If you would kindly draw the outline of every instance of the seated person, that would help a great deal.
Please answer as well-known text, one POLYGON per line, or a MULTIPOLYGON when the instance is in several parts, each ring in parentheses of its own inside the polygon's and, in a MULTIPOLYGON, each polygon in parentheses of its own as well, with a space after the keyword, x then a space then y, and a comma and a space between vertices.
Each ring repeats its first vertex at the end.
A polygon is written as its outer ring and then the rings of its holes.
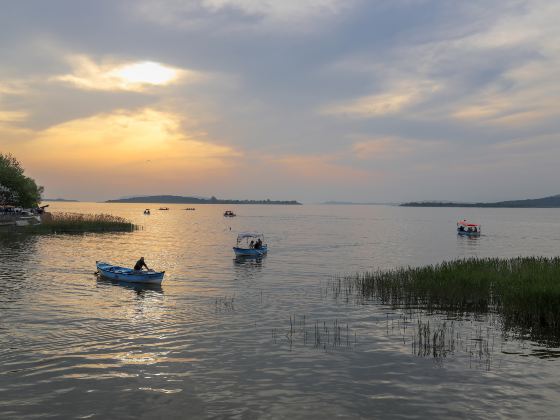
POLYGON ((142 268, 145 267, 148 271, 149 269, 144 260, 144 257, 141 257, 136 263, 134 267, 134 270, 137 271, 142 271, 142 268))

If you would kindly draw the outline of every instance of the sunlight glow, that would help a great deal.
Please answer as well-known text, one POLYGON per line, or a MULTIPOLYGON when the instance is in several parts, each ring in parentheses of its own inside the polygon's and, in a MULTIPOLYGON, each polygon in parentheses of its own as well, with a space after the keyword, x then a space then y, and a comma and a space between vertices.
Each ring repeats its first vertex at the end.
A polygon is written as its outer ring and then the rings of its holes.
POLYGON ((120 62, 109 59, 99 63, 84 55, 75 55, 67 58, 73 69, 71 73, 54 77, 53 80, 70 83, 81 89, 92 90, 106 90, 110 91, 123 90, 140 92, 152 87, 160 87, 176 82, 185 77, 191 82, 201 80, 202 75, 195 71, 167 66, 157 62, 150 61, 120 62))
POLYGON ((78 190, 77 195, 94 193, 109 197, 133 191, 146 194, 150 191, 178 191, 186 186, 201 190, 209 183, 221 183, 242 154, 231 147, 214 142, 199 131, 185 130, 184 116, 156 109, 145 108, 133 110, 118 110, 69 121, 38 131, 12 134, 0 124, 0 135, 2 139, 12 137, 10 151, 33 169, 33 175, 38 177, 49 189, 63 191, 67 188, 78 190))
POLYGON ((134 84, 141 84, 164 85, 176 79, 178 75, 178 72, 172 68, 164 66, 156 62, 146 61, 123 66, 112 71, 111 75, 121 79, 126 82, 134 84))

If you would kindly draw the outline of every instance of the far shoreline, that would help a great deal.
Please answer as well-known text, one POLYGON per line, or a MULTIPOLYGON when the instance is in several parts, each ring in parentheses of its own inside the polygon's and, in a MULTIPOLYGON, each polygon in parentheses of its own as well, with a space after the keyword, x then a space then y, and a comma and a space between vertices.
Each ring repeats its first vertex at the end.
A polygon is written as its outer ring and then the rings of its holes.
POLYGON ((249 200, 227 199, 219 199, 213 196, 210 198, 201 198, 184 196, 162 195, 160 196, 146 196, 125 198, 103 201, 106 203, 151 204, 214 204, 237 205, 257 204, 260 205, 301 205, 303 204, 295 200, 272 200, 268 199, 260 200, 249 200))

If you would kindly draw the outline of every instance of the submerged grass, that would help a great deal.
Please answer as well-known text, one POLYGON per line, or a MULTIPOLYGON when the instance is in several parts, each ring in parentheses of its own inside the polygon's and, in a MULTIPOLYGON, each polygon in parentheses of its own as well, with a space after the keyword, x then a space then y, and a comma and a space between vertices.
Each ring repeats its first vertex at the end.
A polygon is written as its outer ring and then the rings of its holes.
POLYGON ((107 214, 90 214, 68 213, 61 212, 57 213, 47 213, 43 215, 41 224, 26 227, 30 233, 75 233, 98 232, 128 232, 138 230, 139 226, 124 218, 107 214))
POLYGON ((505 329, 538 341, 560 343, 560 258, 528 257, 521 257, 510 259, 487 258, 483 259, 477 258, 458 260, 417 268, 402 268, 386 271, 369 272, 346 278, 344 284, 348 292, 356 292, 362 299, 377 299, 386 304, 425 309, 433 311, 464 312, 477 312, 484 313, 494 311, 502 316, 505 329))

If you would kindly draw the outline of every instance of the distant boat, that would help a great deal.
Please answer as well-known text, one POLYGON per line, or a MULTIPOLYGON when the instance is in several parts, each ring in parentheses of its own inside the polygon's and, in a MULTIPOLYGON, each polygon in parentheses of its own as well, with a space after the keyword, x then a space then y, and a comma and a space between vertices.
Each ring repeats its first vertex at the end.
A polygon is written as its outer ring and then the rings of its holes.
POLYGON ((236 214, 229 210, 226 210, 223 215, 225 217, 235 217, 236 215, 236 214))
POLYGON ((264 242, 264 235, 259 233, 249 232, 244 232, 238 234, 236 245, 233 248, 236 256, 241 257, 258 257, 266 255, 268 250, 267 246, 264 242))
POLYGON ((103 262, 97 261, 96 264, 99 274, 103 277, 112 280, 127 282, 151 284, 160 284, 162 283, 165 271, 157 272, 152 270, 146 271, 140 271, 108 264, 103 262))
POLYGON ((151 213, 150 214, 150 209, 145 209, 144 212, 145 215, 150 215, 151 213))
POLYGON ((41 224, 42 221, 40 216, 38 215, 34 215, 32 212, 28 211, 22 211, 19 216, 17 220, 15 221, 15 225, 20 227, 25 226, 41 224))
POLYGON ((192 211, 197 210, 194 208, 186 208, 183 210, 192 211))
POLYGON ((159 210, 162 210, 165 211, 170 209, 167 207, 161 207, 163 208, 159 208, 159 210))
POLYGON ((464 219, 464 220, 457 222, 457 234, 463 236, 480 236, 481 234, 481 224, 471 223, 464 219))

